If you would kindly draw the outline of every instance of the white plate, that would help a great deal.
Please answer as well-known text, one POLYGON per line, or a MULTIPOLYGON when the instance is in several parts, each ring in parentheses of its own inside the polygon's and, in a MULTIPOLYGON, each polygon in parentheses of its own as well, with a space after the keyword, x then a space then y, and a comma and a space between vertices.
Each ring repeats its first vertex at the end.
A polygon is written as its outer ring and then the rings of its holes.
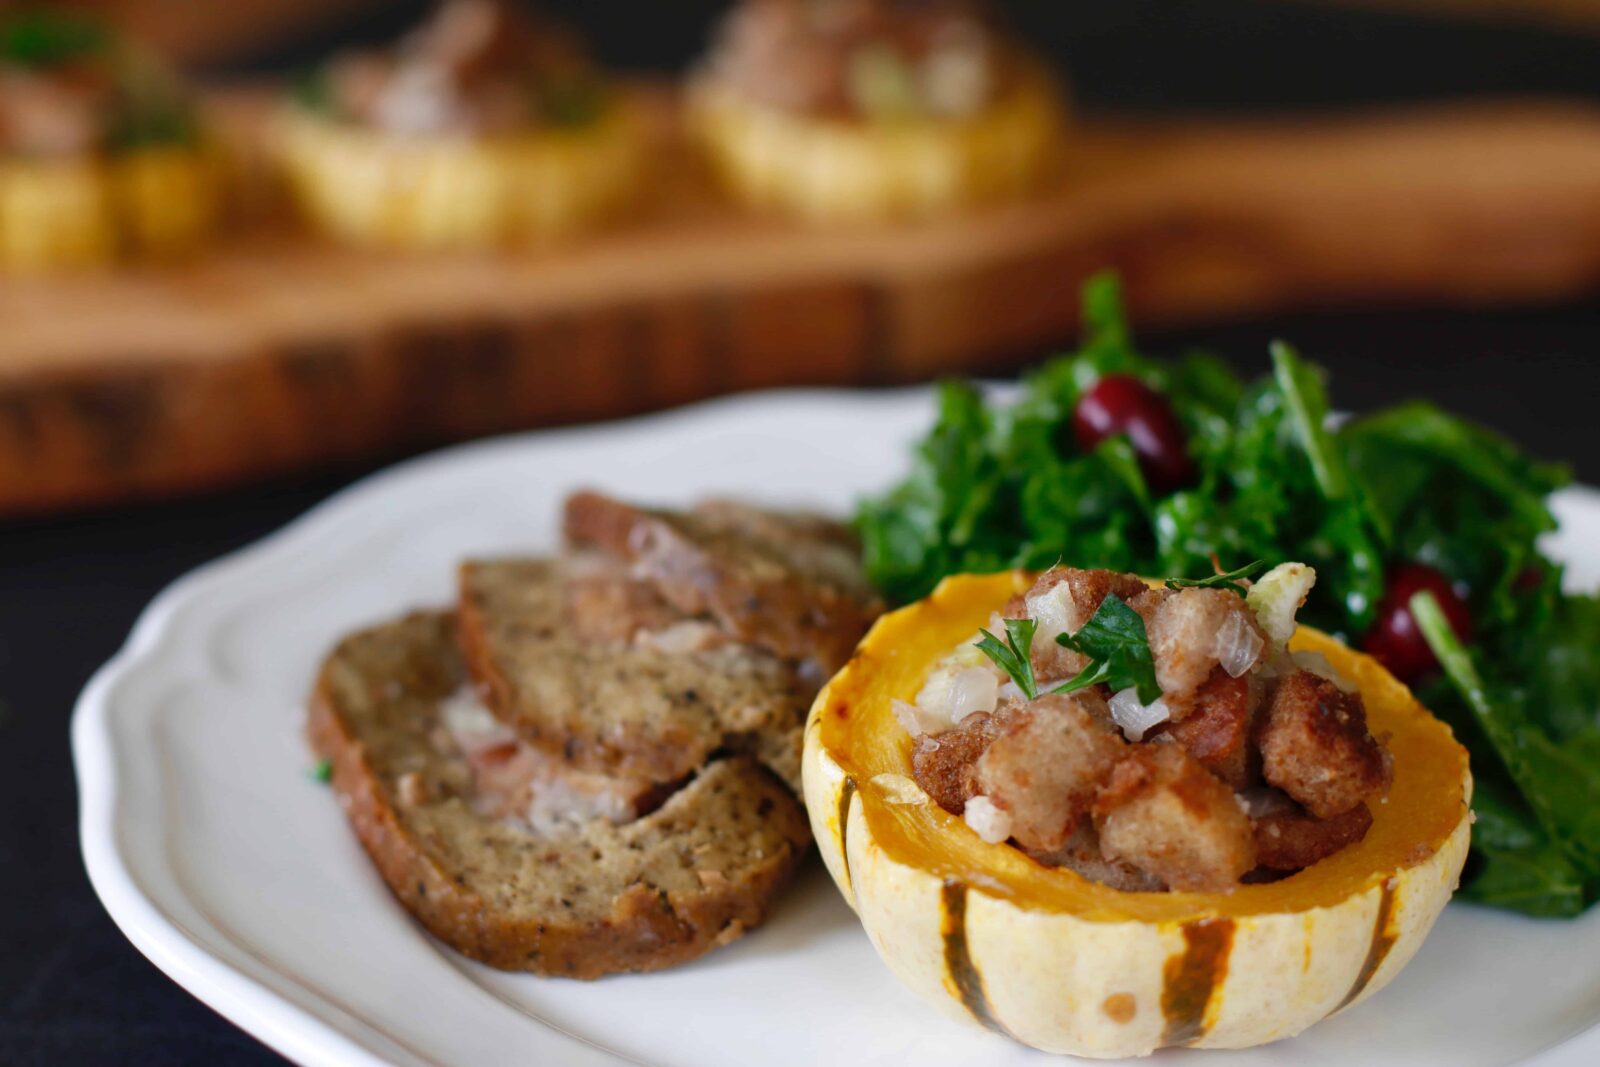
MULTIPOLYGON (((181 985, 268 1044, 304 1064, 658 1063, 663 1064, 1022 1063, 1046 1058, 936 1015, 891 978, 816 862, 767 927, 695 963, 663 974, 584 983, 499 973, 466 961, 423 934, 384 890, 326 789, 309 779, 301 702, 319 658, 342 632, 413 607, 447 603, 455 561, 471 553, 550 549, 563 495, 587 484, 638 499, 680 503, 711 492, 841 510, 905 470, 907 443, 931 417, 926 390, 889 393, 789 392, 740 398, 626 423, 516 437, 460 447, 402 465, 348 490, 280 533, 183 578, 150 605, 124 649, 93 680, 78 704, 72 734, 81 790, 83 847, 93 884, 115 920, 139 948, 181 985)), ((1600 912, 1572 922, 1539 921, 1453 904, 1415 961, 1382 995, 1292 1041, 1241 1053, 1162 1053, 1216 1067, 1283 1063, 1487 1065, 1526 1061, 1565 1066, 1600 1062, 1600 1031, 1583 1034, 1600 1016, 1600 912)), ((1577 489, 1558 499, 1564 529, 1553 543, 1584 587, 1600 581, 1600 493, 1577 489)))

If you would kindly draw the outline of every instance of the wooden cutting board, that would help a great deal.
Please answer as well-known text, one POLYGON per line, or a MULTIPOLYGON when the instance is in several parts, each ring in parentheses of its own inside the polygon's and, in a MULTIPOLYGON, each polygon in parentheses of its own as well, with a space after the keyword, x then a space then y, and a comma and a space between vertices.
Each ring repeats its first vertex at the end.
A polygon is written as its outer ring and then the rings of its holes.
MULTIPOLYGON (((0 283, 0 514, 17 514, 187 490, 439 440, 642 411, 735 390, 804 383, 887 383, 996 366, 1072 337, 1082 277, 1106 265, 1123 271, 1141 328, 1304 308, 1393 302, 1525 302, 1572 298, 1600 285, 1600 108, 1531 102, 1275 121, 1087 123, 1076 131, 1068 173, 1036 202, 915 227, 825 232, 744 216, 722 204, 686 153, 664 141, 651 204, 613 230, 552 251, 481 258, 405 257, 330 249, 276 218, 230 238, 214 255, 182 268, 0 283)), ((248 137, 260 108, 235 99, 220 105, 237 136, 248 137)))

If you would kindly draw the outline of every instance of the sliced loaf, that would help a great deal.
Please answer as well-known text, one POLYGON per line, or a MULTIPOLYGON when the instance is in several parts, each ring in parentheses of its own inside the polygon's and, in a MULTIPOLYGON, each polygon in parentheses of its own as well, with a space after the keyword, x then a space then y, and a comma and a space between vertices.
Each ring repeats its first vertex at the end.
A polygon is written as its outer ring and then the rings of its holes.
POLYGON ((543 836, 475 811, 471 770, 440 729, 440 706, 466 677, 450 615, 418 614, 347 637, 326 659, 314 688, 308 729, 313 748, 332 762, 332 785, 366 849, 399 900, 430 932, 467 955, 499 968, 589 979, 613 972, 656 970, 696 957, 762 921, 810 842, 806 819, 791 791, 748 756, 714 760, 649 815, 617 826, 599 819, 567 834, 543 836))
POLYGON ((492 711, 527 740, 587 771, 672 783, 693 772, 720 750, 752 754, 774 770, 798 793, 802 726, 812 692, 790 665, 762 649, 724 639, 694 648, 675 648, 645 640, 623 625, 613 633, 591 634, 574 612, 573 594, 582 591, 586 600, 622 603, 629 597, 603 598, 591 595, 594 575, 587 565, 576 574, 563 562, 540 560, 467 561, 460 569, 459 617, 461 645, 471 674, 492 711))

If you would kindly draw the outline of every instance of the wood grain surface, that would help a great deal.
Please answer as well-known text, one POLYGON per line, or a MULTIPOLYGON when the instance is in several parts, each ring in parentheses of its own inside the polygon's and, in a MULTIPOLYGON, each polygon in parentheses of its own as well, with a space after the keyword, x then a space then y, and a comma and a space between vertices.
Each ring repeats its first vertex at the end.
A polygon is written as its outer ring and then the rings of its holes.
MULTIPOLYGON (((1141 325, 1174 325, 1300 308, 1424 302, 1494 303, 1557 300, 1594 291, 1600 280, 1600 109, 1525 101, 1317 119, 1185 123, 1093 122, 1075 130, 1066 174, 1038 201, 916 227, 824 232, 743 215, 722 202, 665 123, 649 204, 611 230, 544 252, 472 258, 406 257, 328 248, 276 215, 248 225, 208 257, 184 267, 0 284, 0 514, 19 514, 186 490, 434 441, 659 408, 730 391, 793 384, 890 383, 989 367, 1070 338, 1077 322, 1077 288, 1085 274, 1108 265, 1123 271, 1141 325)), ((237 137, 249 141, 260 107, 248 96, 220 104, 237 137)))

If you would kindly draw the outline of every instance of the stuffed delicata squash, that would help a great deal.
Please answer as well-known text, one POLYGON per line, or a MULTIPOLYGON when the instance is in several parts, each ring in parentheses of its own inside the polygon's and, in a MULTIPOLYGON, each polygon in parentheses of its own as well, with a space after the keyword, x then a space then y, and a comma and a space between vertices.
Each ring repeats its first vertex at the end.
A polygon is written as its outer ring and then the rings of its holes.
POLYGON ((303 84, 282 125, 279 150, 292 192, 311 221, 324 232, 350 243, 410 249, 473 249, 539 242, 591 226, 619 210, 633 195, 641 155, 640 130, 633 116, 567 34, 499 0, 449 0, 429 20, 388 52, 338 55, 303 84))
POLYGON ((199 248, 214 229, 222 197, 216 156, 205 140, 191 104, 173 76, 153 57, 119 38, 108 28, 81 15, 41 10, 0 15, 0 271, 25 273, 105 265, 124 258, 171 258, 199 248))
POLYGON ((1315 574, 1299 564, 1283 564, 1252 585, 1234 575, 1152 588, 1135 576, 1058 567, 1039 577, 1018 572, 949 578, 927 599, 884 617, 819 696, 808 721, 803 774, 812 827, 830 871, 896 976, 947 1012, 1048 1051, 1096 1057, 1138 1056, 1171 1045, 1238 1049, 1290 1036, 1379 990, 1410 960, 1455 888, 1468 847, 1471 783, 1464 749, 1381 665, 1293 622, 1315 574))
POLYGON ((1036 188, 1051 170, 1060 137, 1062 108, 1058 89, 1040 64, 994 25, 985 8, 968 0, 745 0, 728 16, 690 90, 691 121, 727 187, 744 203, 812 221, 866 221, 934 215, 968 206, 1016 198, 1036 188))

